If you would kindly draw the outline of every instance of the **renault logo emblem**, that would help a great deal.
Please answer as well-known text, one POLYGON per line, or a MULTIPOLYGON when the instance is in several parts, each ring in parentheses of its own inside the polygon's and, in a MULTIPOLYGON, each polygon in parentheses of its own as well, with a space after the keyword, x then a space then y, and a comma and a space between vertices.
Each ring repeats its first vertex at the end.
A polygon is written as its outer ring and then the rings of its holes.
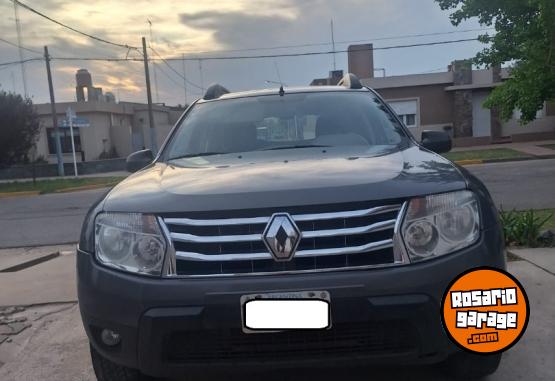
POLYGON ((264 242, 270 252, 276 261, 288 261, 292 259, 299 244, 301 239, 301 235, 300 231, 289 214, 285 213, 278 213, 273 215, 268 223, 262 236, 264 242))

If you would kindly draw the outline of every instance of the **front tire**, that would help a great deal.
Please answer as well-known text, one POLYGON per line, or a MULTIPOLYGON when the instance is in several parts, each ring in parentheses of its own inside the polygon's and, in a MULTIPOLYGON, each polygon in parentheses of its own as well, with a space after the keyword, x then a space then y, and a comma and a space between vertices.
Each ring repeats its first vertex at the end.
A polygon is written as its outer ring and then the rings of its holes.
POLYGON ((466 380, 474 380, 483 378, 494 373, 498 369, 501 358, 501 353, 484 355, 465 352, 462 352, 451 355, 443 364, 444 371, 449 375, 457 379, 466 380))
POLYGON ((96 351, 91 344, 90 349, 92 362, 94 371, 98 381, 136 381, 145 380, 138 370, 125 367, 114 363, 103 357, 96 351))

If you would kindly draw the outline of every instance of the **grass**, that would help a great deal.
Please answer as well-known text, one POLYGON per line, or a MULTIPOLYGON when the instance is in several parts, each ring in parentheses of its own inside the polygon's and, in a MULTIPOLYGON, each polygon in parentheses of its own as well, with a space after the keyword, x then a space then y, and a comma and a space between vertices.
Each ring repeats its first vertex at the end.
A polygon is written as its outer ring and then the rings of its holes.
MULTIPOLYGON (((555 229, 555 208, 551 208, 553 209, 535 209, 533 214, 537 217, 542 220, 550 215, 551 215, 551 218, 543 225, 542 230, 551 229, 555 229)), ((525 211, 517 211, 517 213, 525 213, 525 211)))
POLYGON ((55 192, 77 187, 88 186, 103 186, 101 185, 110 186, 114 185, 125 178, 123 177, 90 177, 88 178, 70 178, 47 180, 37 180, 35 184, 31 181, 20 182, 16 181, 7 183, 0 183, 0 193, 5 193, 29 191, 37 191, 42 194, 55 192))
POLYGON ((528 157, 530 156, 520 152, 512 149, 506 148, 493 148, 495 149, 473 150, 444 153, 444 157, 452 161, 467 160, 477 160, 500 159, 507 159, 528 157))
POLYGON ((548 144, 544 145, 540 145, 540 147, 545 148, 546 148, 550 149, 555 150, 555 144, 548 144))

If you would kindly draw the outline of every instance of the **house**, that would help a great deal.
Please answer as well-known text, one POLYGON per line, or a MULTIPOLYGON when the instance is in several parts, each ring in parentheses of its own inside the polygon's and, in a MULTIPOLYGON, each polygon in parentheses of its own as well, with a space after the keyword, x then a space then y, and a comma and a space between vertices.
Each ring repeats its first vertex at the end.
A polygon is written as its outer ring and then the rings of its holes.
MULTIPOLYGON (((148 108, 147 104, 128 102, 116 102, 115 97, 110 93, 103 94, 102 89, 93 86, 91 76, 87 70, 81 68, 76 75, 76 95, 77 101, 56 103, 55 107, 58 120, 64 162, 72 162, 71 135, 66 120, 66 112, 69 107, 79 118, 88 122, 89 126, 85 127, 73 128, 74 143, 78 161, 89 161, 109 158, 124 157, 135 151, 151 146, 148 117, 148 108)), ((36 157, 41 157, 51 163, 56 163, 55 132, 52 119, 51 104, 35 104, 41 123, 41 127, 38 140, 36 144, 36 157)), ((153 112, 156 135, 156 147, 160 146, 171 129, 183 112, 184 108, 153 104, 153 112)))
MULTIPOLYGON (((373 52, 372 44, 349 46, 348 53, 349 71, 358 76, 363 84, 376 90, 391 106, 418 140, 423 130, 446 130, 452 137, 455 146, 468 146, 494 143, 555 139, 555 102, 546 102, 543 109, 538 112, 536 120, 524 126, 520 125, 518 109, 512 119, 506 122, 500 119, 497 112, 483 107, 484 102, 493 89, 509 77, 508 69, 497 68, 474 70, 469 60, 454 61, 445 72, 382 77, 374 77, 373 52)), ((328 83, 323 79, 315 79, 312 84, 333 84, 331 75, 328 83)), ((341 77, 341 73, 334 73, 335 77, 341 77)))

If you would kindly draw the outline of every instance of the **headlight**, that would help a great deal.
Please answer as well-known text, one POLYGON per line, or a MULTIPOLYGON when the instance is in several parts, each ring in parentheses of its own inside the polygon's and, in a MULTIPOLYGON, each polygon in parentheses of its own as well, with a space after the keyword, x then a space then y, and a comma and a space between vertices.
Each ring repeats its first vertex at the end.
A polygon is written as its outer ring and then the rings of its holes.
POLYGON ((457 192, 447 193, 412 199, 409 204, 402 228, 402 233, 407 251, 412 262, 420 261, 447 254, 473 244, 479 237, 480 224, 477 198, 469 191, 459 191, 457 192))
POLYGON ((95 225, 95 251, 97 259, 102 263, 108 266, 132 272, 160 276, 166 250, 166 243, 155 216, 140 214, 112 213, 102 213, 96 216, 95 225))

